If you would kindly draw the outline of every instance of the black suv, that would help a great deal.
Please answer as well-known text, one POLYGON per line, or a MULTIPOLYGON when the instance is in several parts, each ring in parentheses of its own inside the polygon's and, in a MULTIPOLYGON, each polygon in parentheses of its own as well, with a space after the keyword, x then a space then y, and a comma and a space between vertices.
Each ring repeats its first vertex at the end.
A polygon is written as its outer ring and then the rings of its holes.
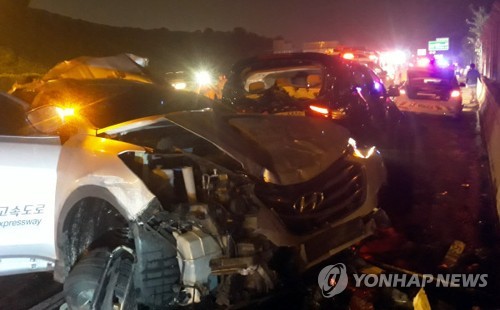
POLYGON ((402 116, 391 97, 399 95, 399 90, 391 88, 387 90, 378 76, 367 66, 338 57, 319 53, 290 53, 265 55, 241 60, 233 66, 223 91, 222 102, 240 113, 257 113, 299 116, 313 116, 331 119, 347 127, 355 138, 364 144, 375 144, 381 146, 388 131, 394 131, 393 126, 399 123, 402 116))

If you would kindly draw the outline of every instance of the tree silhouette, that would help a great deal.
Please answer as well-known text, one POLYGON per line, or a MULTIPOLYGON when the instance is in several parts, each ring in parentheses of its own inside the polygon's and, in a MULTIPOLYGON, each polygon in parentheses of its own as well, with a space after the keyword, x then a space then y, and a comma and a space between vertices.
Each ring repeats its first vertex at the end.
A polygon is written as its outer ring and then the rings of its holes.
POLYGON ((116 27, 96 24, 39 10, 29 8, 30 0, 0 0, 0 52, 4 52, 0 60, 2 73, 35 73, 42 74, 59 62, 81 56, 108 56, 124 53, 132 53, 150 59, 150 71, 159 76, 171 71, 184 71, 189 68, 196 69, 201 66, 213 68, 217 72, 225 72, 236 61, 242 58, 272 51, 272 39, 250 32, 239 26, 230 31, 219 31, 209 28, 192 32, 172 31, 165 28, 148 30, 138 28, 116 27))
POLYGON ((476 63, 481 63, 482 51, 482 46, 481 35, 483 31, 484 26, 489 16, 484 7, 480 6, 479 8, 475 9, 473 5, 470 5, 469 7, 472 13, 472 18, 465 21, 469 26, 469 34, 466 39, 466 44, 465 48, 472 52, 475 57, 471 60, 476 63))

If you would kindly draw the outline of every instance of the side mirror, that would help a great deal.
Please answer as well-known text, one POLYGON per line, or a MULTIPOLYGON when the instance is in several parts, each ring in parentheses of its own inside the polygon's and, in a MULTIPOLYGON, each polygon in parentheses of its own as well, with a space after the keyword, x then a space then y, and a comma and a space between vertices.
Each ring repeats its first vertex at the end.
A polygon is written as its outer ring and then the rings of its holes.
POLYGON ((64 114, 61 113, 61 109, 57 107, 48 105, 49 106, 44 106, 28 111, 27 118, 31 125, 37 130, 43 133, 48 134, 52 134, 57 132, 64 124, 64 114))
POLYGON ((396 86, 392 85, 394 86, 390 86, 387 91, 387 96, 391 97, 395 97, 400 96, 400 89, 396 86))

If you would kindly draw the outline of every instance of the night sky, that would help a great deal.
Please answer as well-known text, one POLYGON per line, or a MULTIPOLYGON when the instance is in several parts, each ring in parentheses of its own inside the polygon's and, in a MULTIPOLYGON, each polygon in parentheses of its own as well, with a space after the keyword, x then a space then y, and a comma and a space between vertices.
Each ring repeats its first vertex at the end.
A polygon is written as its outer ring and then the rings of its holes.
POLYGON ((322 40, 340 40, 342 44, 364 46, 372 48, 397 47, 425 47, 427 41, 440 37, 451 37, 452 45, 461 45, 460 41, 468 33, 465 19, 470 17, 469 4, 482 5, 488 8, 494 0, 254 0, 250 1, 236 0, 103 0, 31 0, 31 7, 45 9, 55 13, 102 24, 143 28, 166 28, 170 30, 193 31, 208 28, 223 31, 229 31, 236 27, 241 27, 249 31, 272 38, 280 36, 297 44, 304 42, 322 40))

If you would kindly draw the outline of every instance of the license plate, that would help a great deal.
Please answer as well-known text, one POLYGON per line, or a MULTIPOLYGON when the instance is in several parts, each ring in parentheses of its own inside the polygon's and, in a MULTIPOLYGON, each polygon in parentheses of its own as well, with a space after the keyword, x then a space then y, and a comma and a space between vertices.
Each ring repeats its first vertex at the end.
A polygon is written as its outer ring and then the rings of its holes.
POLYGON ((286 112, 282 112, 276 113, 276 115, 280 115, 295 116, 305 116, 305 112, 303 111, 288 111, 286 112))

